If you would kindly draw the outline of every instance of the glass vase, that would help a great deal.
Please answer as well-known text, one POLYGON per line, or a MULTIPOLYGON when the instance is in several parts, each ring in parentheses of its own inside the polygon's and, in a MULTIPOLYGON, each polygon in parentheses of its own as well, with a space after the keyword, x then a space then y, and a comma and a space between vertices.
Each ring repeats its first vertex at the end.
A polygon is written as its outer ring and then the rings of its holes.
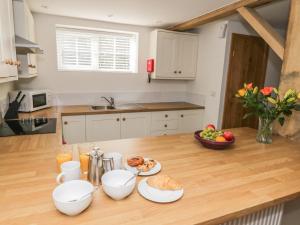
POLYGON ((256 138, 257 142, 259 142, 265 144, 271 144, 272 142, 272 122, 274 121, 267 118, 265 118, 259 117, 259 125, 257 134, 256 138))

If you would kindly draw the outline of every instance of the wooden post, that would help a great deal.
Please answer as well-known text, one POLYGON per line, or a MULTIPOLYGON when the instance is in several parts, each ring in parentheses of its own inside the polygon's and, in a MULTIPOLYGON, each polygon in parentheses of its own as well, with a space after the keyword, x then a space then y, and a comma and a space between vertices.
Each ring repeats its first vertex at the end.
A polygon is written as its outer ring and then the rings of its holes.
MULTIPOLYGON (((290 12, 286 43, 283 61, 282 73, 279 88, 281 96, 286 91, 290 88, 297 89, 295 90, 300 91, 300 0, 291 0, 290 12)), ((293 115, 288 119, 283 127, 278 128, 278 133, 283 136, 290 137, 291 139, 300 140, 300 111, 296 112, 294 111, 293 115)))

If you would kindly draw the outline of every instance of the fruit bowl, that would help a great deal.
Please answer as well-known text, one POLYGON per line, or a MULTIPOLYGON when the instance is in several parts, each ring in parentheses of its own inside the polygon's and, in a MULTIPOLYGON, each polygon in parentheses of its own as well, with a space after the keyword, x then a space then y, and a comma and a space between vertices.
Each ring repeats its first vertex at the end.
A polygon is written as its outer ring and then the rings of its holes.
POLYGON ((219 142, 205 139, 201 137, 200 138, 200 133, 203 131, 201 130, 197 131, 194 134, 195 139, 197 139, 204 147, 217 150, 221 150, 226 148, 235 142, 235 138, 233 136, 233 139, 231 141, 219 142))

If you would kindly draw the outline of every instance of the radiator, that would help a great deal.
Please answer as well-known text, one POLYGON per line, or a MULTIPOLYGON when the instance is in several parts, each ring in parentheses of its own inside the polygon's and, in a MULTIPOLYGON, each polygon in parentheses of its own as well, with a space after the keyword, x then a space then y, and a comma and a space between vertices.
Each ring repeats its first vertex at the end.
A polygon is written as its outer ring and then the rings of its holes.
POLYGON ((260 211, 234 220, 221 224, 219 225, 281 225, 281 223, 283 212, 284 204, 280 204, 273 207, 268 208, 260 211))

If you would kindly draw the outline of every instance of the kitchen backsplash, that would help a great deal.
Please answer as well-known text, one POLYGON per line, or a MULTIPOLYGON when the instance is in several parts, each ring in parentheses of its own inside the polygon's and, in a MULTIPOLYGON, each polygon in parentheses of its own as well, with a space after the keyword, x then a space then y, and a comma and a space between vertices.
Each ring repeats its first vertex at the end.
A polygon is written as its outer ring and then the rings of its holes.
MULTIPOLYGON (((188 101, 189 96, 184 92, 95 92, 91 93, 52 93, 53 99, 53 105, 101 105, 106 103, 100 96, 111 96, 115 98, 116 104, 138 103, 141 102, 171 102, 188 101)), ((204 96, 198 96, 197 103, 203 105, 204 103, 204 96)))

